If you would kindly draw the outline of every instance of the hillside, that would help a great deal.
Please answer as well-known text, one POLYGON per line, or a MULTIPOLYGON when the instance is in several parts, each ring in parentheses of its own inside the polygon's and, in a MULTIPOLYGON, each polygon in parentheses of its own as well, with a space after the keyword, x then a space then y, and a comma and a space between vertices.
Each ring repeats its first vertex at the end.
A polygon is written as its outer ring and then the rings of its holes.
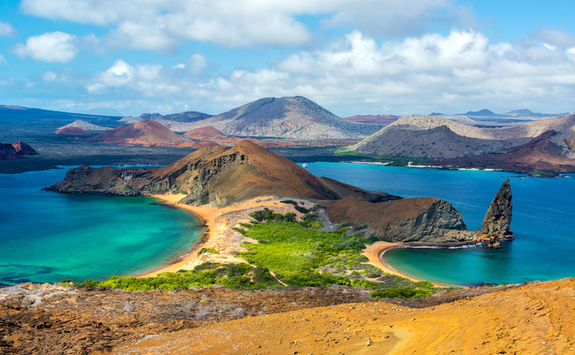
POLYGON ((428 159, 430 164, 482 167, 496 167, 514 171, 538 170, 542 167, 547 167, 542 171, 552 171, 556 168, 560 171, 565 171, 559 165, 567 166, 573 164, 565 158, 573 155, 575 131, 575 114, 562 117, 543 119, 501 128, 486 128, 454 121, 438 116, 415 116, 403 117, 353 146, 351 150, 361 154, 411 157, 428 159), (556 148, 528 153, 531 141, 550 131, 555 132, 547 136, 549 142, 556 148), (504 157, 491 153, 502 153, 524 145, 526 146, 512 151, 504 157), (536 163, 542 158, 552 163, 536 163), (457 161, 451 160, 459 157, 457 161), (489 159, 495 159, 492 163, 489 159))
POLYGON ((385 125, 395 122, 400 117, 393 115, 354 115, 356 116, 345 117, 345 119, 350 121, 362 123, 376 124, 385 125))
POLYGON ((96 136, 88 139, 90 141, 103 143, 124 144, 150 145, 161 144, 175 144, 185 142, 185 139, 171 131, 159 123, 152 121, 140 121, 129 125, 122 125, 112 130, 106 131, 96 136))
POLYGON ((575 159, 572 159, 565 155, 565 148, 553 142, 557 133, 551 130, 545 132, 527 143, 512 148, 503 152, 493 153, 454 159, 450 159, 434 163, 461 167, 466 166, 480 166, 486 168, 490 168, 527 173, 542 172, 549 172, 560 173, 575 172, 575 159))
POLYGON ((20 141, 20 142, 9 144, 0 143, 0 160, 15 160, 23 158, 29 156, 38 154, 29 144, 20 141))
POLYGON ((337 116, 304 97, 297 96, 295 97, 273 98, 265 98, 252 102, 218 115, 199 121, 187 124, 188 129, 212 126, 227 135, 258 137, 277 137, 293 139, 362 138, 378 130, 381 126, 351 122, 337 116))
POLYGON ((575 348, 575 335, 573 299, 574 278, 561 280, 535 283, 430 307, 416 309, 386 302, 345 304, 336 306, 313 308, 215 323, 204 327, 173 332, 157 333, 142 341, 131 341, 115 348, 115 353, 147 354, 152 353, 194 353, 198 352, 215 353, 278 353, 295 354, 318 353, 429 354, 571 354, 575 348))
POLYGON ((397 156, 440 159, 457 157, 501 150, 507 146, 504 141, 473 138, 462 136, 455 133, 448 126, 439 126, 428 129, 414 129, 408 126, 396 125, 391 125, 379 132, 355 145, 351 149, 355 152, 372 155, 397 156))
POLYGON ((90 131, 101 131, 110 130, 111 128, 93 124, 83 120, 76 120, 66 125, 59 128, 59 129, 70 128, 79 128, 83 130, 90 131))
POLYGON ((227 137, 223 133, 211 126, 203 127, 187 131, 183 136, 190 139, 199 140, 214 140, 221 139, 227 137))

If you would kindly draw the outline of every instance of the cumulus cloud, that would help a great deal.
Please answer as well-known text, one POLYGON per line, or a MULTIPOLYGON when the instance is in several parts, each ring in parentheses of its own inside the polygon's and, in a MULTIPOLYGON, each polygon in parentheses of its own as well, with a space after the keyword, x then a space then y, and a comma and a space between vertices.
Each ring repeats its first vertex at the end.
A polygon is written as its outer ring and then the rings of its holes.
POLYGON ((255 70, 236 70, 214 78, 199 77, 188 70, 191 62, 203 63, 203 57, 192 57, 189 62, 171 66, 131 65, 120 60, 94 79, 91 85, 99 90, 91 91, 102 96, 121 86, 122 91, 159 100, 197 102, 196 108, 216 112, 263 97, 300 95, 307 96, 341 115, 365 113, 427 113, 432 111, 457 112, 474 108, 511 109, 521 107, 551 111, 573 110, 565 106, 575 94, 575 46, 564 49, 540 42, 492 43, 484 34, 472 31, 454 30, 446 35, 430 34, 398 40, 380 42, 356 30, 319 50, 302 52, 287 57, 276 65, 255 70))
POLYGON ((77 36, 62 32, 50 32, 35 36, 29 37, 24 44, 19 44, 15 47, 14 51, 18 56, 23 57, 29 56, 36 60, 50 62, 67 62, 74 59, 78 51, 77 46, 77 36))
POLYGON ((12 26, 8 23, 0 21, 0 37, 9 37, 14 35, 15 33, 15 31, 12 26))
POLYGON ((206 41, 229 47, 250 47, 266 45, 283 46, 301 46, 310 42, 312 35, 305 23, 299 20, 301 15, 323 16, 325 27, 355 28, 371 36, 382 37, 419 33, 429 27, 430 23, 449 22, 453 18, 463 18, 460 11, 452 6, 452 0, 359 0, 351 2, 343 0, 326 1, 322 0, 221 0, 217 1, 205 0, 124 0, 120 2, 116 0, 23 0, 20 7, 25 13, 52 19, 62 19, 74 22, 110 27, 103 40, 107 45, 159 51, 168 51, 186 40, 206 41))

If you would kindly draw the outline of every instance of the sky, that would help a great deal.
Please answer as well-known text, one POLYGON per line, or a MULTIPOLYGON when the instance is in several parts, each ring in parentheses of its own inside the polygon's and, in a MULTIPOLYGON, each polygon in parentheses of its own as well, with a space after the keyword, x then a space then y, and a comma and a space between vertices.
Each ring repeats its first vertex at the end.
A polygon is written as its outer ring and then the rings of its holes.
POLYGON ((525 108, 544 113, 575 112, 575 1, 501 0, 206 0, 1 0, 0 5, 0 104, 34 107, 72 112, 127 115, 154 112, 165 114, 192 110, 216 114, 264 97, 305 96, 338 115, 458 113, 486 108, 499 112, 525 108))

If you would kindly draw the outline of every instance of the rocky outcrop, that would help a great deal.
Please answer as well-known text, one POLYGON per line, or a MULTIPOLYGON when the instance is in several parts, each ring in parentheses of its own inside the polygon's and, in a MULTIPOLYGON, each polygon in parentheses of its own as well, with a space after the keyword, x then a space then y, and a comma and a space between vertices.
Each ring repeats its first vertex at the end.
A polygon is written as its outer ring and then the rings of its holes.
POLYGON ((372 202, 353 196, 349 196, 330 205, 327 210, 328 216, 332 222, 340 224, 353 224, 355 230, 362 230, 365 236, 375 236, 381 240, 393 242, 403 242, 430 245, 444 245, 473 243, 476 233, 467 229, 461 215, 449 202, 435 198, 410 198, 381 202, 372 202))
POLYGON ((0 143, 0 160, 15 160, 23 158, 27 156, 35 155, 39 154, 28 144, 21 141, 16 143, 9 144, 0 143))
POLYGON ((512 217, 512 196, 509 179, 506 179, 490 205, 483 221, 478 240, 492 246, 499 241, 504 240, 513 240, 513 233, 510 228, 510 225, 512 217))
POLYGON ((249 141, 244 141, 229 149, 222 146, 204 147, 169 165, 159 168, 152 167, 132 168, 116 168, 112 167, 96 168, 85 166, 68 171, 65 180, 47 189, 54 191, 72 193, 88 193, 122 195, 132 195, 166 193, 182 193, 187 196, 181 202, 195 205, 210 204, 217 206, 222 206, 260 196, 271 195, 318 201, 333 201, 349 195, 358 195, 370 200, 381 200, 398 198, 390 195, 370 192, 329 179, 320 179, 289 160, 249 141))

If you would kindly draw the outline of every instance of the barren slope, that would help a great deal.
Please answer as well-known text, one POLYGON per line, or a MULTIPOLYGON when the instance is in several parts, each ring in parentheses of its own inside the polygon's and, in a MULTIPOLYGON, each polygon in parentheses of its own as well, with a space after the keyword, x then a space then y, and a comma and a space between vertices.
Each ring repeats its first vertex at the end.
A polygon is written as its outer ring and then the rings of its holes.
POLYGON ((116 348, 114 353, 131 353, 135 354, 156 353, 187 354, 200 352, 211 354, 234 353, 268 353, 279 354, 312 353, 317 354, 350 353, 405 354, 409 353, 438 354, 448 353, 483 354, 506 353, 535 354, 562 354, 575 352, 575 278, 554 281, 533 283, 517 288, 466 299, 433 307, 416 310, 383 302, 351 304, 302 310, 217 323, 199 328, 158 335, 139 342, 132 342, 116 348))
POLYGON ((298 96, 294 97, 274 98, 265 98, 244 105, 224 113, 196 122, 186 124, 189 129, 211 126, 228 135, 256 137, 277 137, 295 139, 355 138, 364 137, 378 130, 381 126, 369 124, 355 123, 339 117, 313 102, 303 97, 298 96))
POLYGON ((149 145, 160 144, 175 144, 184 142, 186 140, 159 123, 154 121, 140 121, 129 125, 123 125, 109 131, 106 131, 88 140, 104 143, 129 144, 149 145))

